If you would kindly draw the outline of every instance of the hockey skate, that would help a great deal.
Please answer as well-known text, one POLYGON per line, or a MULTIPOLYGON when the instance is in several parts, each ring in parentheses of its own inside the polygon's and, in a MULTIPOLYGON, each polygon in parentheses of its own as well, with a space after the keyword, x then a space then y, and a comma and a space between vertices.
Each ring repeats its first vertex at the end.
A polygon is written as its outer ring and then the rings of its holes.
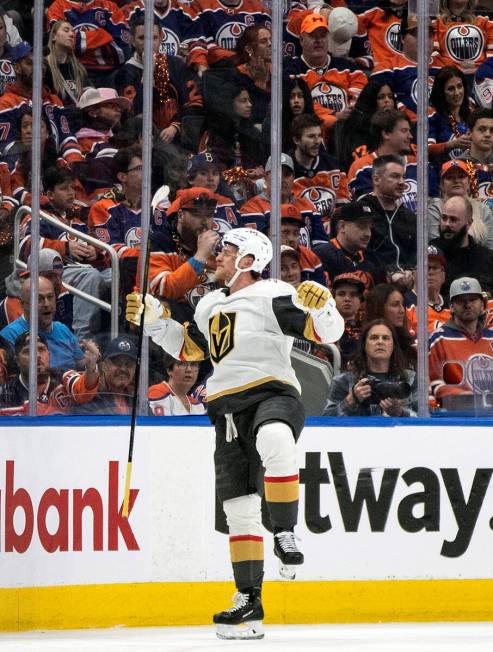
POLYGON ((221 612, 214 615, 213 621, 216 625, 216 634, 219 639, 260 639, 264 637, 264 632, 262 620, 264 616, 259 587, 245 592, 237 592, 233 597, 234 606, 229 609, 221 612))
POLYGON ((296 576, 296 566, 300 565, 304 563, 304 555, 297 549, 295 534, 291 531, 281 531, 274 534, 274 554, 279 558, 279 571, 282 578, 288 580, 294 580, 296 576))

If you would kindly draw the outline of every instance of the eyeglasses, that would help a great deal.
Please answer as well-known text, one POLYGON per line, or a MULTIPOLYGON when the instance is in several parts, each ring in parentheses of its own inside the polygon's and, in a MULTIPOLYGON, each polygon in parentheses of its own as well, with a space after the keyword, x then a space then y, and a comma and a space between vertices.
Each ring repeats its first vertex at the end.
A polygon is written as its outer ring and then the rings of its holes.
POLYGON ((137 165, 132 168, 129 169, 125 172, 129 173, 133 171, 140 171, 140 173, 143 169, 143 165, 141 164, 139 165, 137 165))

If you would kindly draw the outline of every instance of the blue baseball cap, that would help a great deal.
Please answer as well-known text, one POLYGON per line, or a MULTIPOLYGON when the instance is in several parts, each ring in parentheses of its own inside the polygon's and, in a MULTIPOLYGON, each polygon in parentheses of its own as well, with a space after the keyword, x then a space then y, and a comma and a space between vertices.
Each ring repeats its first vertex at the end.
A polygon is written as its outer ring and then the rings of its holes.
POLYGON ((32 48, 31 44, 26 41, 22 41, 15 46, 11 48, 10 59, 12 63, 16 63, 27 56, 32 52, 32 48))
POLYGON ((210 167, 214 167, 220 170, 222 166, 218 157, 210 152, 204 152, 191 156, 188 161, 187 168, 187 173, 189 178, 195 176, 199 170, 210 167))

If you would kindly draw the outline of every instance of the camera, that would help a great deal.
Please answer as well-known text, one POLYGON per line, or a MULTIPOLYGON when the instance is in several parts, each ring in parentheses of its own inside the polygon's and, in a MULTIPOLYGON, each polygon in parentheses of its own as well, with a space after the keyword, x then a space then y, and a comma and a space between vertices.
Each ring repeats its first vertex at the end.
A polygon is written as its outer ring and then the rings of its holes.
POLYGON ((411 387, 409 383, 405 381, 390 381, 377 378, 373 376, 368 376, 369 384, 372 390, 369 402, 374 403, 379 403, 381 400, 389 398, 398 399, 403 399, 408 398, 411 392, 411 387))

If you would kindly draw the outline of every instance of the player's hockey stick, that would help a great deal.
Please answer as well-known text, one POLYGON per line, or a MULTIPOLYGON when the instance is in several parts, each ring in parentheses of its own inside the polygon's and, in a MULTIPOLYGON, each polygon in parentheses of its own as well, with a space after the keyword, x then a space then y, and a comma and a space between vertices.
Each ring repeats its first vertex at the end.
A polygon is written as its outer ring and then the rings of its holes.
MULTIPOLYGON (((142 348, 144 333, 145 305, 145 301, 147 293, 149 271, 150 249, 151 249, 149 240, 146 246, 146 250, 144 268, 144 277, 141 283, 142 300, 143 310, 140 319, 138 335, 138 349, 134 380, 134 386, 129 443, 129 448, 126 471, 125 485, 122 512, 123 517, 128 518, 129 510, 130 487, 132 468, 135 431, 137 415, 137 410, 140 382, 140 373, 142 354, 142 348)), ((169 186, 162 186, 155 194, 152 201, 152 210, 154 211, 157 205, 165 201, 169 193, 169 186)), ((133 290, 138 292, 138 287, 133 290)))

